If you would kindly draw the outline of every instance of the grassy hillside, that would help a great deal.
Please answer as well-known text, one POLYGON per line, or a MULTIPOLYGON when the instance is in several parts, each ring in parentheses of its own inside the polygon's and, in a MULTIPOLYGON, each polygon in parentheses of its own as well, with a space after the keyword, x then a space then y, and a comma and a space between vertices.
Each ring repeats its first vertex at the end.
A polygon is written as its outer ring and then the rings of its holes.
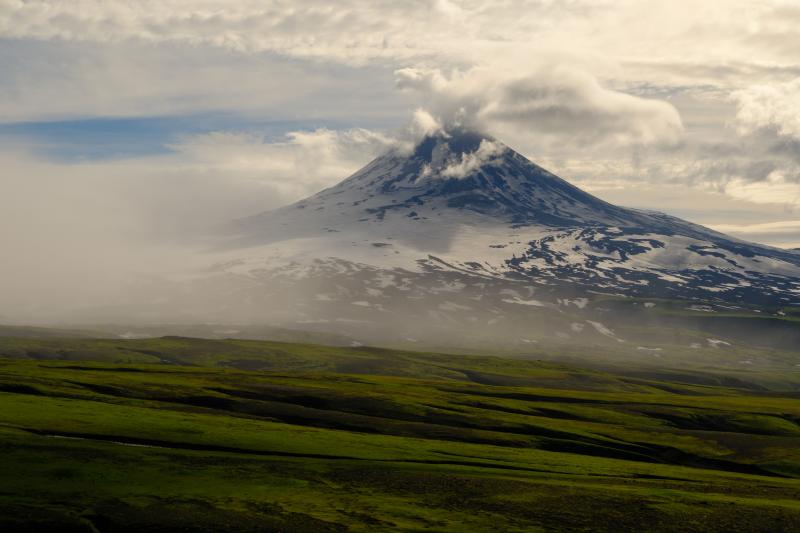
POLYGON ((74 329, 65 329, 46 327, 4 325, 0 324, 0 338, 6 337, 27 338, 54 338, 58 339, 69 338, 84 338, 99 337, 106 336, 97 331, 74 329))
MULTIPOLYGON (((622 369, 614 373, 530 360, 262 342, 169 338, 140 340, 38 339, 7 338, 0 347, 0 471, 0 526, 9 531, 38 531, 56 527, 82 531, 377 531, 388 530, 421 531, 787 531, 800 529, 800 403, 797 392, 769 390, 776 376, 741 378, 728 373, 622 369)), ((798 376, 783 376, 785 390, 798 376)))
POLYGON ((654 344, 648 349, 626 343, 615 346, 530 345, 523 351, 506 353, 501 356, 448 355, 441 353, 369 347, 352 347, 234 339, 204 339, 171 336, 158 338, 123 339, 0 337, 0 357, 40 360, 88 360, 119 363, 157 363, 250 370, 359 373, 419 377, 465 377, 462 371, 500 373, 520 384, 530 383, 525 377, 531 368, 539 369, 546 360, 556 364, 568 363, 574 368, 595 368, 620 376, 663 379, 704 385, 727 385, 755 390, 800 390, 799 353, 755 349, 731 345, 696 348, 654 344))

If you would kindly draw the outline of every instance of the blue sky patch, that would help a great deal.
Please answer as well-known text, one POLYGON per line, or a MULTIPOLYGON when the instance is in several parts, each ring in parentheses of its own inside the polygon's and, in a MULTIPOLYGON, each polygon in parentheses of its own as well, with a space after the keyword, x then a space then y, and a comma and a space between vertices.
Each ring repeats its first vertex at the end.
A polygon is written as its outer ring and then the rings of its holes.
POLYGON ((94 160, 122 159, 171 153, 169 146, 184 137, 219 131, 249 132, 263 135, 266 140, 278 140, 290 131, 309 130, 320 128, 338 129, 354 127, 354 124, 328 120, 324 123, 312 120, 249 120, 245 117, 226 114, 199 114, 188 116, 112 118, 97 118, 51 121, 24 122, 0 124, 0 142, 6 145, 16 142, 31 148, 39 155, 51 160, 67 162, 94 160))

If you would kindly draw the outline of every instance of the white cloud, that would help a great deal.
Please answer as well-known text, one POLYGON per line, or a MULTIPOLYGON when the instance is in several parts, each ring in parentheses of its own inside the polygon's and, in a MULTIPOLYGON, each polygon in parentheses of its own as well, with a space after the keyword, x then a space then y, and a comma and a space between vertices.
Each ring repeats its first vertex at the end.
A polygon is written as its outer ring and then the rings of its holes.
POLYGON ((447 125, 464 125, 494 132, 511 132, 512 137, 524 134, 561 141, 567 138, 575 142, 612 145, 675 143, 680 139, 683 128, 680 116, 676 109, 666 102, 642 98, 605 88, 589 73, 571 67, 547 64, 529 67, 529 71, 523 75, 500 68, 478 67, 465 71, 455 71, 449 77, 435 69, 404 68, 396 71, 398 88, 416 91, 431 113, 447 125))
POLYGON ((173 116, 200 113, 235 113, 245 120, 262 119, 278 120, 314 119, 322 121, 373 121, 388 116, 394 122, 405 119, 408 112, 402 101, 397 101, 390 70, 384 73, 337 65, 325 66, 273 56, 237 53, 213 47, 197 47, 168 44, 151 45, 135 42, 97 45, 93 43, 9 41, 0 39, 0 122, 58 120, 79 117, 173 116))
MULTIPOLYGON (((397 144, 397 140, 384 134, 364 129, 338 130, 319 129, 312 131, 300 131, 290 132, 282 139, 275 141, 267 141, 261 136, 250 133, 220 132, 192 136, 170 146, 177 153, 169 161, 178 168, 192 172, 213 173, 225 181, 247 181, 269 189, 270 193, 262 198, 260 208, 264 209, 299 199, 336 183, 359 168, 371 158, 397 144)), ((230 214, 231 218, 247 213, 230 214)))
POLYGON ((777 234, 791 234, 795 236, 800 236, 800 220, 783 220, 785 221, 753 224, 719 224, 713 225, 714 229, 722 232, 739 233, 756 233, 767 232, 777 234))
POLYGON ((788 180, 781 174, 777 172, 771 174, 767 180, 761 181, 747 181, 739 178, 731 180, 725 187, 724 192, 733 197, 747 200, 754 203, 785 204, 796 206, 800 205, 800 183, 788 180))
POLYGON ((430 135, 443 130, 444 126, 429 112, 423 109, 417 109, 414 113, 410 131, 411 135, 419 137, 430 135))
POLYGON ((750 224, 721 224, 711 225, 712 229, 750 241, 764 243, 783 248, 800 248, 800 220, 784 220, 777 222, 750 224))
POLYGON ((214 47, 248 53, 272 52, 285 55, 349 62, 446 59, 473 64, 487 63, 512 53, 520 65, 537 50, 544 55, 569 48, 579 57, 610 57, 627 62, 644 61, 651 64, 675 62, 711 67, 745 60, 773 64, 796 57, 792 39, 797 39, 800 11, 792 0, 676 0, 667 3, 654 0, 441 0, 375 1, 343 0, 333 5, 323 0, 181 0, 74 0, 67 2, 56 0, 0 0, 0 37, 11 38, 114 43, 135 40, 147 43, 172 43, 214 47))
POLYGON ((152 43, 180 43, 210 46, 250 53, 267 51, 303 57, 335 58, 343 61, 356 62, 376 57, 397 56, 415 56, 428 50, 437 40, 451 31, 446 23, 458 18, 466 11, 449 1, 430 2, 418 0, 400 3, 385 0, 368 3, 344 2, 335 6, 320 0, 310 0, 300 3, 290 0, 240 0, 236 1, 192 0, 142 0, 134 3, 121 0, 74 0, 68 3, 49 0, 26 2, 18 0, 3 0, 0 4, 0 35, 7 37, 114 43, 132 39, 152 43), (417 40, 420 33, 430 34, 429 41, 417 40))
MULTIPOLYGON (((767 82, 784 79, 797 65, 797 58, 777 45, 800 39, 797 8, 785 0, 727 0, 658 2, 654 0, 427 0, 362 2, 345 0, 333 7, 323 0, 141 0, 75 0, 71 2, 0 0, 0 38, 51 42, 68 51, 61 56, 32 51, 15 60, 14 49, 0 63, 6 69, 0 84, 0 121, 47 117, 173 114, 220 110, 286 116, 391 117, 394 122, 409 105, 389 93, 388 81, 367 70, 330 71, 330 65, 369 65, 406 75, 403 85, 457 98, 465 116, 478 111, 505 136, 529 127, 531 134, 557 136, 567 132, 576 143, 611 142, 615 144, 674 142, 680 135, 680 117, 668 102, 639 98, 650 87, 714 84, 725 94, 757 76, 767 82), (493 89, 492 95, 476 103, 482 88, 493 89), (282 61, 277 58, 303 58, 311 61, 282 61)), ((416 102, 416 106, 444 113, 441 103, 416 102)))
POLYGON ((489 164, 505 151, 505 147, 500 143, 483 139, 475 152, 462 153, 459 158, 448 162, 448 163, 439 173, 442 177, 451 178, 463 178, 467 176, 471 173, 485 164, 489 164))
POLYGON ((787 82, 768 84, 758 84, 733 92, 732 96, 739 106, 736 117, 739 130, 745 134, 750 134, 763 129, 772 129, 780 135, 800 138, 800 77, 787 82))

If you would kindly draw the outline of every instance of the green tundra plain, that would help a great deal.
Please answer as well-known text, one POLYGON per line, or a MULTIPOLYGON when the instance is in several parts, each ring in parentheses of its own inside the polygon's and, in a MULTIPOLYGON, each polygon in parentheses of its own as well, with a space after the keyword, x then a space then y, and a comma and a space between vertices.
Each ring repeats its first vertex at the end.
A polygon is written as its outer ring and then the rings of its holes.
POLYGON ((2 337, 0 341, 0 526, 3 531, 283 531, 287 532, 352 531, 800 531, 800 368, 682 368, 628 366, 624 361, 606 370, 534 358, 452 355, 361 347, 353 348, 276 342, 172 337, 131 340, 2 337))

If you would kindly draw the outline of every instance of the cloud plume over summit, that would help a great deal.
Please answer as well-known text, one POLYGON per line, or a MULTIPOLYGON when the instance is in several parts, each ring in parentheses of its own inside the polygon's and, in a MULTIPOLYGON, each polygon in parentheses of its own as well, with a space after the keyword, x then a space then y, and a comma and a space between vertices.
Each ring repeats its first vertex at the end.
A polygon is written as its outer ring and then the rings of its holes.
POLYGON ((625 145, 674 144, 680 139, 683 127, 678 111, 668 102, 640 97, 606 88, 587 72, 561 65, 540 66, 526 75, 510 74, 510 68, 477 67, 464 72, 453 72, 449 77, 437 69, 402 68, 395 72, 398 88, 416 92, 422 106, 445 125, 465 127, 491 131, 518 131, 541 138, 568 139, 579 143, 625 145))

